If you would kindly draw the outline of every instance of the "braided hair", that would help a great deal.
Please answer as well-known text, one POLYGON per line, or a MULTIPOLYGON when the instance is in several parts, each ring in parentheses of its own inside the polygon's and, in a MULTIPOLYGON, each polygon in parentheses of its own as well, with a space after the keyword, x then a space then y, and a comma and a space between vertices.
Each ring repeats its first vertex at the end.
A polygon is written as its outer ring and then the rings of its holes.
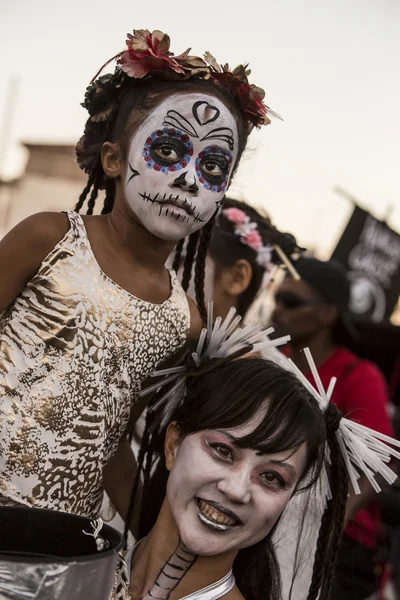
MULTIPOLYGON (((241 237, 235 231, 235 224, 228 219, 223 210, 218 217, 216 226, 213 231, 209 249, 210 255, 218 266, 222 268, 233 266, 237 261, 244 259, 251 265, 252 274, 249 286, 238 296, 237 308, 238 312, 243 318, 254 301, 261 288, 265 272, 265 268, 257 262, 257 254, 255 250, 241 241, 241 237)), ((257 224, 257 231, 261 237, 264 246, 277 244, 288 257, 297 256, 302 250, 297 244, 296 239, 290 234, 281 232, 273 226, 269 218, 253 207, 244 202, 225 197, 223 204, 224 209, 235 208, 245 213, 249 218, 251 222, 257 224)), ((274 249, 271 255, 271 263, 277 265, 283 264, 281 259, 274 249)))

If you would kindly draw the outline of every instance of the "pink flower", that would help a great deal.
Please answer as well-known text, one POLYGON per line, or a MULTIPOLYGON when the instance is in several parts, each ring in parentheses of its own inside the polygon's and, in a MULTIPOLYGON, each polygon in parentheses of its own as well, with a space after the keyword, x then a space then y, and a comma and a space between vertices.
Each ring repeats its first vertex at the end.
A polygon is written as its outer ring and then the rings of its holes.
POLYGON ((248 232, 243 242, 257 252, 263 247, 263 242, 259 232, 255 229, 249 232, 248 232))
POLYGON ((237 208, 228 208, 224 210, 223 211, 223 215, 231 222, 235 224, 242 224, 247 222, 248 220, 248 216, 241 210, 237 208))

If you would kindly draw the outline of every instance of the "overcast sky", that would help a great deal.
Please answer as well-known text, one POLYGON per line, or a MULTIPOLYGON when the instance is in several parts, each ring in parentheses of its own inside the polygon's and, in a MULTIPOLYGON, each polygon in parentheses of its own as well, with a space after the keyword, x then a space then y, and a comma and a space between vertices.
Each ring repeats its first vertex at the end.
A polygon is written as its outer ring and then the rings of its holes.
POLYGON ((355 196, 378 217, 384 217, 389 206, 395 206, 389 223, 400 232, 400 191, 399 174, 400 152, 400 3, 396 0, 254 0, 241 3, 236 0, 203 0, 199 2, 152 0, 139 1, 69 0, 63 3, 52 0, 0 0, 0 151, 8 156, 2 174, 9 174, 20 166, 20 154, 17 150, 17 140, 73 143, 82 133, 86 113, 80 105, 86 86, 101 64, 124 48, 125 34, 135 28, 161 29, 171 36, 171 49, 178 54, 190 46, 196 55, 208 50, 221 62, 229 62, 231 66, 248 61, 252 68, 252 81, 266 90, 267 103, 285 119, 252 134, 249 147, 233 187, 249 201, 266 208, 278 226, 295 234, 302 243, 318 247, 322 255, 328 255, 347 219, 352 206, 332 191, 338 184, 355 196), (13 121, 8 114, 7 123, 11 123, 10 146, 5 144, 4 113, 8 86, 13 75, 19 78, 18 98, 13 121))

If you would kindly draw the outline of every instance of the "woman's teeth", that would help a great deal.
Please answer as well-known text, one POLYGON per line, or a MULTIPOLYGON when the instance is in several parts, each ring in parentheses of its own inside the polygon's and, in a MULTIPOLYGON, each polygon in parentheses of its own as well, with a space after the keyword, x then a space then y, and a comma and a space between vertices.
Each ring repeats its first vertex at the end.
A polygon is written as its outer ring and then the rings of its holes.
POLYGON ((198 505, 201 512, 205 517, 211 521, 213 521, 218 524, 228 526, 233 526, 237 524, 237 522, 231 518, 221 512, 203 500, 198 499, 198 505))

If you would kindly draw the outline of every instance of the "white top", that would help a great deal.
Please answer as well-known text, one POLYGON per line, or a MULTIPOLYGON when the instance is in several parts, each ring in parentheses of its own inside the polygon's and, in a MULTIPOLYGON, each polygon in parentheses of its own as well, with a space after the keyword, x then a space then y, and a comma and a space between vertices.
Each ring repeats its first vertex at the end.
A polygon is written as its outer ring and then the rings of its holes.
POLYGON ((72 227, 43 261, 38 271, 10 306, 0 316, 0 495, 25 505, 71 512, 91 517, 97 516, 103 495, 102 472, 104 465, 112 458, 129 420, 130 412, 142 383, 158 366, 181 349, 189 335, 190 313, 187 298, 174 272, 170 270, 171 290, 169 298, 161 304, 153 304, 137 298, 111 280, 101 269, 92 251, 82 218, 72 211, 67 214, 72 227))

